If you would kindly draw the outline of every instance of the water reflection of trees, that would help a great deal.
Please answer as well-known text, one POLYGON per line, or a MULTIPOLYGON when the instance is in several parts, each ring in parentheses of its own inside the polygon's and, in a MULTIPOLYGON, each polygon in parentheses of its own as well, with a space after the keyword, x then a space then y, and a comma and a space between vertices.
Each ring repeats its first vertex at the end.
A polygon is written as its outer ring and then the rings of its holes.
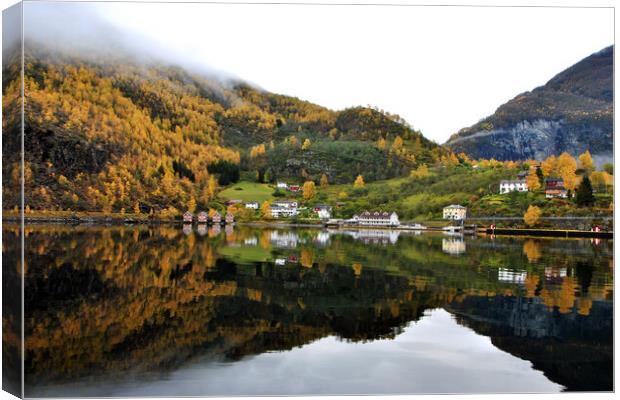
MULTIPOLYGON (((349 235, 324 236, 325 232, 309 230, 275 232, 268 230, 241 229, 186 233, 172 227, 99 227, 77 228, 44 226, 26 229, 27 274, 25 278, 26 308, 26 381, 65 380, 82 375, 139 368, 168 370, 201 353, 231 359, 272 350, 286 350, 334 333, 345 340, 362 341, 393 337, 410 321, 418 320, 426 309, 461 304, 471 298, 521 298, 561 314, 589 315, 597 304, 611 299, 613 282, 609 264, 610 252, 600 248, 595 251, 571 242, 569 251, 555 252, 556 242, 500 241, 490 248, 484 239, 468 243, 466 256, 456 257, 443 253, 441 236, 399 237, 398 246, 372 246, 349 235), (499 277, 501 267, 525 273, 523 282, 503 282, 499 277), (276 265, 273 260, 291 255, 296 262, 276 265), (281 246, 276 238, 294 239, 296 246, 281 246)), ((14 231, 4 230, 4 257, 17 259, 14 231)), ((19 284, 15 273, 7 284, 19 284)))

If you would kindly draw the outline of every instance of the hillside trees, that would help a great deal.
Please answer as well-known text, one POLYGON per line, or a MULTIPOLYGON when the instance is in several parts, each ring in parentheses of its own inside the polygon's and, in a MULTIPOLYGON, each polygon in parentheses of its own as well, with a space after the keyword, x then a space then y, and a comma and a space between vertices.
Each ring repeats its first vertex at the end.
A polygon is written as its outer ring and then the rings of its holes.
POLYGON ((355 180, 353 186, 356 188, 361 188, 365 186, 365 182, 362 175, 358 175, 355 180))
POLYGON ((131 66, 119 67, 115 74, 98 66, 69 62, 58 63, 41 57, 35 64, 30 58, 26 63, 27 128, 30 148, 45 147, 47 152, 29 152, 27 162, 33 165, 34 186, 28 189, 29 194, 43 191, 50 196, 29 196, 35 209, 103 210, 108 212, 132 209, 137 200, 149 208, 156 206, 163 208, 173 205, 180 207, 193 197, 208 180, 207 166, 219 160, 225 160, 234 164, 239 162, 239 153, 218 145, 220 132, 215 116, 223 110, 221 106, 193 93, 183 94, 167 80, 146 80, 131 66), (68 183, 49 179, 61 175, 69 177, 68 183), (72 161, 66 161, 69 153, 72 161))
POLYGON ((527 210, 524 216, 524 221, 527 226, 535 226, 539 221, 542 214, 542 212, 540 208, 536 206, 530 205, 527 210))
POLYGON ((303 186, 303 196, 304 200, 310 200, 314 198, 316 194, 315 187, 315 183, 312 181, 306 181, 303 186))
POLYGON ((530 170, 526 178, 526 182, 528 189, 529 190, 533 192, 537 191, 541 188, 541 184, 538 175, 537 175, 535 170, 530 169, 530 170))
POLYGON ((594 162, 590 153, 587 149, 585 152, 578 157, 579 161, 580 168, 584 170, 587 174, 589 174, 594 171, 595 167, 594 162))

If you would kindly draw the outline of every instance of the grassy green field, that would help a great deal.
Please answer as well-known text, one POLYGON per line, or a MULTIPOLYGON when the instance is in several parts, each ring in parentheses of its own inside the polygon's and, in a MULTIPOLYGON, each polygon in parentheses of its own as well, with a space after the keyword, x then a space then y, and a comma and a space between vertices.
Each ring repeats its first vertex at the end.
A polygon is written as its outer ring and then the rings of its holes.
POLYGON ((238 199, 245 202, 254 201, 261 203, 266 200, 271 201, 275 199, 272 195, 274 188, 266 184, 241 181, 227 188, 219 193, 219 197, 223 200, 231 200, 238 199))

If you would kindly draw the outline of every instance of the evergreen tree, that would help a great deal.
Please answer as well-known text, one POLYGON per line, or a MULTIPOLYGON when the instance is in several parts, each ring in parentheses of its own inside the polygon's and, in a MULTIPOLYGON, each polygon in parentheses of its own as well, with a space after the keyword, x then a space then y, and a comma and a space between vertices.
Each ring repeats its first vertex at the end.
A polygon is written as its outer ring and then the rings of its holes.
POLYGON ((587 176, 584 176, 581 183, 578 187, 576 191, 575 201, 578 206, 582 207, 586 206, 590 206, 594 203, 595 199, 593 193, 592 186, 590 180, 587 176))
POLYGON ((536 167, 536 175, 537 175, 541 186, 545 185, 544 184, 544 178, 545 180, 544 174, 540 166, 540 165, 536 167))

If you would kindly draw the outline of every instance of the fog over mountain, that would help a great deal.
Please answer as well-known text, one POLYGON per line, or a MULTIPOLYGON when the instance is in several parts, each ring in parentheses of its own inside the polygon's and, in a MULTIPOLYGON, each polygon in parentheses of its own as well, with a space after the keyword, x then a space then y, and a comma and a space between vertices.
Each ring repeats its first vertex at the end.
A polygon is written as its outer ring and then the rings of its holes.
POLYGON ((181 67, 195 73, 224 82, 240 79, 230 72, 217 70, 199 61, 196 56, 176 49, 167 47, 137 31, 111 23, 102 16, 101 7, 98 3, 43 3, 29 2, 24 4, 24 25, 25 47, 27 52, 29 46, 42 46, 54 53, 73 56, 100 63, 125 62, 139 63, 147 65, 162 64, 181 67))

